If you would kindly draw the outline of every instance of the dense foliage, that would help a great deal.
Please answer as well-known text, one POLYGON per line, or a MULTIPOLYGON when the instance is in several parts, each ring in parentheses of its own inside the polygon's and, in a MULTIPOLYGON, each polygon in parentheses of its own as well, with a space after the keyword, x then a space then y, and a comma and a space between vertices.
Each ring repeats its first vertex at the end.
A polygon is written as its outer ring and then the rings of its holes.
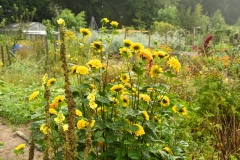
MULTIPOLYGON (((50 19, 59 15, 60 11, 63 9, 67 9, 71 10, 73 14, 77 14, 83 11, 86 13, 87 22, 90 22, 92 15, 96 20, 99 26, 100 18, 106 17, 117 20, 121 25, 126 26, 134 26, 137 28, 143 28, 148 29, 155 19, 164 20, 167 16, 161 19, 161 15, 158 19, 158 14, 163 11, 166 7, 171 6, 176 7, 180 16, 180 19, 184 20, 185 16, 189 14, 194 14, 196 5, 198 4, 202 5, 203 14, 211 17, 218 10, 220 10, 227 24, 235 24, 240 16, 239 10, 240 8, 240 4, 238 0, 178 0, 180 1, 174 0, 163 1, 159 0, 139 0, 136 4, 136 1, 132 0, 117 1, 107 0, 81 0, 77 1, 71 0, 42 0, 44 1, 30 0, 27 1, 23 0, 1 0, 0 2, 1 6, 0 11, 0 15, 1 19, 7 18, 10 23, 12 20, 11 16, 18 14, 21 15, 27 7, 31 11, 35 8, 37 9, 36 13, 34 17, 34 21, 40 21, 40 22, 44 19, 50 19), (15 3, 19 8, 19 12, 15 13, 13 7, 15 3)), ((194 24, 192 24, 185 27, 188 28, 198 25, 194 24)), ((196 17, 188 17, 193 20, 197 20, 196 17)), ((171 13, 176 12, 171 10, 170 10, 171 13)), ((182 20, 181 23, 186 25, 182 20)), ((178 22, 177 20, 174 25, 178 22)))

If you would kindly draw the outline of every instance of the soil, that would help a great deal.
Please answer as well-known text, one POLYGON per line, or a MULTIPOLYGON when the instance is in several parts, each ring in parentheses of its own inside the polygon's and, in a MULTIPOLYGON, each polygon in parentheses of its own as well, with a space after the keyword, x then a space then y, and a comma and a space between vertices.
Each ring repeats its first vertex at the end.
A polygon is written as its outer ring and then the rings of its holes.
MULTIPOLYGON (((0 160, 28 160, 28 156, 30 145, 28 142, 18 135, 17 132, 19 132, 23 134, 27 137, 30 137, 31 133, 31 132, 29 129, 30 125, 18 126, 9 125, 2 119, 0 119, 0 142, 4 143, 3 144, 3 146, 0 146, 0 160), (24 143, 26 144, 24 156, 20 155, 18 157, 14 154, 12 150, 17 146, 20 144, 22 144, 24 143)), ((35 147, 34 156, 34 160, 42 160, 42 152, 41 152, 36 148, 35 147)))

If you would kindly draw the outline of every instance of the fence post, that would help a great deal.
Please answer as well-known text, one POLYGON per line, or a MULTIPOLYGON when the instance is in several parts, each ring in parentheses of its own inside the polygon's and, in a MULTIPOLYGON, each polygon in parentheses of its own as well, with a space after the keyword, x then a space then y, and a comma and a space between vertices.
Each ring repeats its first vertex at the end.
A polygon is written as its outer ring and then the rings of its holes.
POLYGON ((6 46, 6 50, 8 57, 9 65, 13 65, 12 64, 9 51, 8 46, 7 44, 6 46))
POLYGON ((5 66, 4 55, 3 45, 2 47, 1 45, 1 54, 3 66, 5 66))

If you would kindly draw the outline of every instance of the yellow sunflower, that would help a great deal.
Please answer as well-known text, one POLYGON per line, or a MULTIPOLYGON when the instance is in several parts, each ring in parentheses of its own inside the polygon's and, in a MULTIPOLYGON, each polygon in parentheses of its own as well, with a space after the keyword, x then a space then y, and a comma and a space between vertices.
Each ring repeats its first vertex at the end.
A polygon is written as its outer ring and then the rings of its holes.
POLYGON ((115 21, 113 21, 109 24, 111 24, 112 28, 117 28, 119 23, 115 21))
POLYGON ((122 80, 122 83, 128 83, 130 79, 129 75, 125 73, 126 74, 121 74, 120 77, 121 82, 122 80))
POLYGON ((128 39, 125 39, 123 40, 124 46, 129 47, 134 43, 132 41, 128 39))
POLYGON ((183 115, 187 115, 187 109, 184 107, 180 109, 179 112, 183 115))
POLYGON ((153 55, 155 59, 156 56, 156 58, 160 58, 160 59, 168 57, 168 54, 166 52, 162 51, 156 51, 156 53, 155 51, 153 55))
POLYGON ((77 127, 79 130, 83 128, 87 125, 87 121, 86 121, 83 119, 79 120, 78 119, 77 126, 77 127))
POLYGON ((127 107, 129 105, 130 101, 128 97, 123 95, 120 96, 122 97, 120 97, 123 102, 122 106, 123 104, 123 107, 127 107))
POLYGON ((55 85, 56 79, 54 78, 52 78, 47 81, 47 86, 52 86, 54 83, 55 85))
POLYGON ((137 43, 132 43, 130 47, 130 50, 136 52, 137 52, 144 49, 144 47, 141 43, 135 42, 137 43))
POLYGON ((89 29, 85 28, 81 28, 80 31, 80 33, 84 36, 90 37, 91 35, 91 31, 90 33, 89 29))
POLYGON ((102 18, 100 22, 104 24, 108 23, 109 22, 108 18, 103 18, 103 20, 102 18))
POLYGON ((170 68, 171 68, 177 72, 179 72, 180 68, 181 68, 181 64, 180 63, 176 58, 172 57, 167 61, 167 62, 170 68))
POLYGON ((161 121, 158 117, 154 116, 154 121, 159 124, 161 123, 161 121))
POLYGON ((121 84, 116 84, 118 85, 115 85, 109 89, 112 91, 115 92, 122 92, 124 90, 124 86, 121 84))
POLYGON ((125 57, 131 58, 132 56, 131 50, 130 49, 126 47, 123 47, 119 49, 120 54, 125 57))
POLYGON ((36 91, 32 93, 29 97, 29 101, 34 99, 39 95, 39 91, 36 91))
POLYGON ((95 51, 99 52, 103 52, 105 50, 103 45, 101 41, 95 41, 91 43, 91 46, 95 51))
POLYGON ((81 111, 77 109, 76 108, 75 113, 76 115, 80 117, 83 116, 81 111))
POLYGON ((139 98, 142 100, 143 100, 149 103, 151 99, 149 95, 145 94, 139 94, 139 98))
POLYGON ((149 75, 150 73, 151 78, 159 76, 160 73, 163 73, 163 69, 157 65, 153 65, 150 70, 149 75))
POLYGON ((177 106, 175 104, 172 108, 173 112, 176 113, 178 112, 177 106))
POLYGON ((77 69, 78 65, 74 65, 73 67, 72 65, 71 72, 73 74, 75 74, 77 69))
POLYGON ((160 99, 160 104, 163 106, 169 106, 170 104, 170 99, 166 96, 160 95, 162 96, 158 96, 159 101, 160 99))
POLYGON ((88 68, 84 66, 78 66, 76 70, 76 73, 79 74, 84 75, 89 73, 88 70, 88 68))
POLYGON ((153 59, 151 51, 150 51, 147 49, 143 49, 139 51, 138 54, 138 58, 142 60, 146 60, 148 63, 153 59))
POLYGON ((169 154, 173 154, 172 150, 168 147, 164 147, 163 150, 169 154))
POLYGON ((60 103, 64 102, 65 98, 64 96, 60 95, 54 98, 54 100, 55 103, 60 103))
POLYGON ((140 136, 144 134, 145 134, 145 132, 142 126, 138 124, 133 124, 139 128, 140 129, 134 132, 134 133, 136 136, 140 136))
POLYGON ((142 111, 143 116, 146 121, 149 121, 149 116, 147 112, 148 111, 142 111))
POLYGON ((101 61, 97 59, 92 59, 94 60, 90 60, 86 65, 92 69, 98 69, 102 67, 102 65, 101 61))

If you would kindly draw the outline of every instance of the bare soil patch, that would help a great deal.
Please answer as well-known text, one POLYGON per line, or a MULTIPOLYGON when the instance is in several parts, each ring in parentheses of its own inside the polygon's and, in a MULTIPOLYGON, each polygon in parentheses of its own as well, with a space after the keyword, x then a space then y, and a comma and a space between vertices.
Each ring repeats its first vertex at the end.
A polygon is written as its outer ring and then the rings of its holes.
MULTIPOLYGON (((13 149, 20 144, 24 143, 26 144, 24 156, 24 160, 26 159, 27 160, 28 158, 29 151, 30 145, 27 141, 20 137, 17 133, 17 131, 19 131, 25 135, 26 137, 30 137, 31 133, 31 130, 29 130, 30 125, 17 126, 7 125, 3 119, 0 119, 0 142, 4 143, 2 144, 4 145, 0 147, 0 160, 23 160, 23 156, 19 155, 18 158, 12 151, 13 149)), ((42 154, 36 147, 34 154, 35 152, 34 160, 42 160, 42 154)))

